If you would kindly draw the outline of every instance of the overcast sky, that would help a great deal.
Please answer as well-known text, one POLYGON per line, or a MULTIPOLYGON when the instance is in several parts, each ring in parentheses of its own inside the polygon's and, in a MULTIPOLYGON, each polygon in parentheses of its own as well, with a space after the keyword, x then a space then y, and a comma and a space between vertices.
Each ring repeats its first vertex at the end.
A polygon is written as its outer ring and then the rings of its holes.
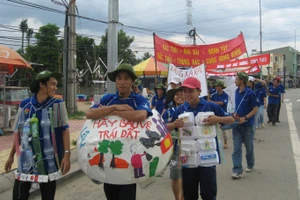
MULTIPOLYGON (((131 48, 140 52, 139 56, 145 52, 153 53, 153 38, 152 33, 156 32, 160 37, 168 39, 178 43, 186 44, 186 32, 188 32, 187 19, 187 9, 185 0, 119 0, 120 23, 131 26, 150 29, 154 31, 144 31, 137 29, 133 30, 119 25, 119 29, 123 28, 128 34, 135 37, 135 42, 131 48)), ((260 49, 259 25, 259 0, 213 0, 207 1, 193 0, 192 19, 193 25, 202 39, 208 44, 227 40, 236 37, 242 30, 245 38, 247 48, 250 54, 252 49, 260 49)), ((297 49, 300 50, 300 0, 262 0, 262 32, 263 30, 262 51, 285 46, 290 46, 294 47, 295 29, 297 34, 297 49)), ((56 24, 62 28, 64 24, 64 15, 26 7, 4 0, 0 0, 0 14, 1 12, 0 25, 4 24, 14 26, 18 26, 21 20, 28 18, 28 23, 30 28, 38 29, 41 26, 50 23, 56 24)), ((76 2, 80 15, 101 20, 108 21, 108 0, 77 0, 76 2)), ((102 36, 108 24, 102 24, 98 22, 77 19, 77 33, 92 35, 95 40, 99 43, 101 34, 102 36)), ((53 4, 50 0, 26 0, 56 9, 65 10, 61 6, 53 4)), ((0 36, 11 36, 21 39, 21 33, 15 32, 7 32, 5 28, 0 28, 0 36)), ((14 48, 18 48, 22 41, 14 40, 7 40, 0 37, 0 43, 10 44, 14 48)), ((197 37, 197 43, 202 44, 201 40, 197 37)))

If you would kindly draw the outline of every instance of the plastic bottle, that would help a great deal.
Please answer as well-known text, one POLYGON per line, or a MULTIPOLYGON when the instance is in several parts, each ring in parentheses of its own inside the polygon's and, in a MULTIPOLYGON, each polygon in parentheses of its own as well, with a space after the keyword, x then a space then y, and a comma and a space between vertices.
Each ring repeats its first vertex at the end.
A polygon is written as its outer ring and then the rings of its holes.
POLYGON ((38 119, 34 113, 30 121, 31 123, 31 130, 33 143, 33 147, 35 152, 36 166, 38 171, 40 175, 44 175, 46 174, 41 149, 39 134, 38 125, 38 119))
POLYGON ((18 120, 17 125, 15 127, 14 132, 15 136, 15 140, 16 154, 18 158, 18 172, 22 172, 22 166, 21 159, 21 155, 19 146, 21 141, 18 139, 22 137, 23 127, 24 129, 25 118, 25 114, 23 110, 21 109, 20 108, 18 112, 20 112, 18 116, 19 116, 17 120, 18 120))
POLYGON ((30 119, 27 119, 25 123, 24 122, 24 127, 22 133, 21 141, 22 147, 20 159, 20 168, 22 168, 21 173, 29 173, 31 168, 32 167, 34 166, 33 159, 33 155, 28 142, 29 142, 30 130, 30 119))
POLYGON ((48 170, 48 174, 56 172, 57 170, 55 163, 55 160, 53 147, 51 143, 50 132, 50 128, 51 124, 50 120, 48 116, 48 111, 45 109, 42 110, 41 126, 43 131, 44 139, 43 138, 44 144, 44 153, 47 160, 48 170))

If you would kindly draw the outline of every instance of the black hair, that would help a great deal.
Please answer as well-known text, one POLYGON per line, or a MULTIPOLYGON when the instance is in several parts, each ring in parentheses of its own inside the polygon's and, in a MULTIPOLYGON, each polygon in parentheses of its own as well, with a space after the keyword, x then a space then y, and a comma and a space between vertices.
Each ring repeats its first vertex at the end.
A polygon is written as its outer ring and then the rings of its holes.
POLYGON ((45 79, 40 81, 38 85, 39 85, 37 92, 38 93, 40 89, 40 83, 41 83, 46 86, 48 81, 49 81, 51 77, 49 77, 45 79))

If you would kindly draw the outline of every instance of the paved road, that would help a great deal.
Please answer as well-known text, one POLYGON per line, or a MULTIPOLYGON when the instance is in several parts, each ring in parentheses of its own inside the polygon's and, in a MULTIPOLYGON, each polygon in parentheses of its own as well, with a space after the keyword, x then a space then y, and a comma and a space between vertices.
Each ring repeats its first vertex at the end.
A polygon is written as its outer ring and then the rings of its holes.
MULTIPOLYGON (((226 163, 222 165, 218 166, 218 199, 227 200, 295 200, 299 199, 298 178, 293 151, 293 145, 291 141, 291 133, 300 132, 300 101, 296 101, 300 98, 300 89, 292 89, 287 91, 286 98, 291 100, 285 102, 282 107, 281 118, 281 123, 275 127, 266 125, 264 129, 257 130, 255 144, 255 158, 256 160, 255 171, 251 173, 244 173, 244 177, 239 180, 231 180, 231 175, 232 161, 231 163, 232 143, 230 141, 230 148, 225 151, 225 155, 226 163), (287 117, 288 113, 286 104, 293 107, 290 112, 293 119, 296 124, 297 130, 293 129, 290 132, 289 122, 287 117)), ((60 183, 57 190, 56 199, 61 200, 92 199, 105 200, 102 185, 97 185, 92 182, 82 173, 76 173, 67 180, 60 183)), ((156 182, 144 190, 138 188, 138 200, 170 200, 175 198, 173 198, 167 171, 163 177, 157 178, 156 182)), ((40 198, 35 195, 31 199, 36 200, 40 198)), ((299 160, 300 153, 295 156, 296 160, 299 160)), ((299 144, 299 139, 295 139, 299 144)), ((0 196, 0 199, 5 199, 0 196)))

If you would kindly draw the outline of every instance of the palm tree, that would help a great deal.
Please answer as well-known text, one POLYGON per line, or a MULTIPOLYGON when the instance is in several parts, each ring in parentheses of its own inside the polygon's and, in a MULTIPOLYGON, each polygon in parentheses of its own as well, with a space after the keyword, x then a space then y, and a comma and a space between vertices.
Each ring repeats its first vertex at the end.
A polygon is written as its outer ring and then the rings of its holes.
POLYGON ((30 44, 30 39, 32 38, 33 34, 33 29, 31 28, 30 27, 27 31, 27 36, 26 34, 28 45, 29 47, 30 44))
POLYGON ((19 26, 22 33, 22 44, 21 49, 23 55, 24 53, 24 36, 28 29, 27 19, 23 20, 22 20, 19 26))

